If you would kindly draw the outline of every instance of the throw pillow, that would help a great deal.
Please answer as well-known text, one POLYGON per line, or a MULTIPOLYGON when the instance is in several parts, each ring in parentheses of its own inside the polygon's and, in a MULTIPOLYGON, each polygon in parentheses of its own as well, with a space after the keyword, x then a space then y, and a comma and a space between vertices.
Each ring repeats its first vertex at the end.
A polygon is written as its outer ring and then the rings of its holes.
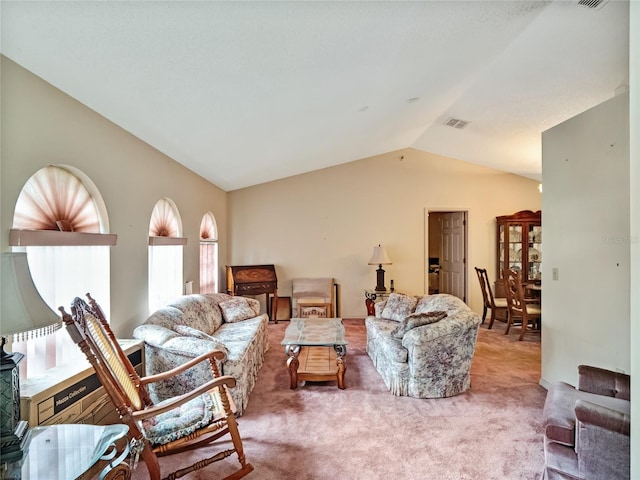
POLYGON ((414 313, 407 316, 400 323, 390 334, 396 338, 402 339, 405 334, 412 329, 421 326, 435 323, 448 316, 446 311, 434 311, 426 313, 414 313))
POLYGON ((225 357, 228 357, 228 349, 219 339, 205 333, 200 330, 184 325, 174 325, 173 330, 183 336, 193 337, 209 341, 214 344, 214 349, 222 351, 225 355, 225 357))
POLYGON ((392 320, 401 321, 412 312, 418 300, 414 297, 398 293, 391 293, 382 312, 382 318, 392 320))
POLYGON ((259 316, 260 314, 260 307, 261 309, 260 303, 257 299, 244 297, 255 314, 254 316, 259 316))
POLYGON ((430 295, 425 295, 419 299, 415 308, 414 313, 425 313, 429 312, 433 310, 432 301, 433 297, 430 295))
POLYGON ((246 298, 240 297, 234 297, 230 299, 219 303, 224 318, 226 322, 231 323, 242 321, 256 316, 254 311, 249 304, 246 298))

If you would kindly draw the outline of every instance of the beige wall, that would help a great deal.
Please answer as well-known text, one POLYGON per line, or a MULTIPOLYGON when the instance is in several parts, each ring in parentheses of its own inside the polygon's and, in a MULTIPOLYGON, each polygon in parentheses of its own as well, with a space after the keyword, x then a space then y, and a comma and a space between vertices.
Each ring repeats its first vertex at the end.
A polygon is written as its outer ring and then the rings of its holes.
POLYGON ((291 278, 302 276, 333 276, 341 287, 341 316, 346 317, 363 317, 366 313, 363 290, 375 288, 376 281, 375 266, 366 265, 376 244, 384 244, 393 264, 385 267, 386 287, 393 278, 396 290, 411 294, 422 294, 425 290, 425 210, 468 210, 469 226, 468 269, 470 304, 476 311, 481 311, 481 297, 473 266, 486 266, 493 277, 495 273, 495 217, 525 209, 538 210, 542 204, 537 181, 411 149, 406 149, 235 191, 229 193, 229 228, 230 260, 233 264, 276 264, 279 282, 279 296, 291 295, 291 278))
MULTIPOLYGON (((631 238, 636 240, 631 243, 631 273, 630 292, 640 292, 640 142, 640 135, 635 134, 630 136, 630 216, 631 238)), ((630 63, 630 132, 640 132, 640 62, 637 61, 640 57, 640 2, 630 2, 630 58, 635 60, 630 63)), ((633 293, 631 297, 631 376, 636 379, 640 378, 640 295, 633 293)), ((631 478, 640 478, 640 421, 632 421, 631 442, 631 453, 632 463, 631 478)), ((631 418, 636 419, 640 418, 640 401, 632 401, 631 418)), ((640 382, 632 381, 632 398, 636 399, 640 398, 640 382)))
MULTIPOLYGON (((394 263, 386 268, 386 285, 393 278, 398 291, 421 294, 424 290, 425 211, 430 210, 469 210, 469 266, 486 265, 492 272, 495 261, 494 217, 525 209, 539 209, 541 201, 535 181, 478 166, 409 149, 256 186, 228 194, 6 58, 2 56, 2 140, 0 232, 1 251, 9 251, 8 238, 16 199, 22 186, 35 171, 48 164, 67 164, 78 168, 91 178, 103 196, 109 216, 111 232, 118 234, 118 246, 112 249, 112 322, 116 333, 125 336, 147 315, 147 237, 149 217, 155 201, 166 195, 174 200, 181 213, 185 235, 191 239, 185 249, 185 281, 193 280, 198 291, 198 231, 203 213, 213 211, 219 225, 221 264, 276 263, 282 295, 290 295, 290 279, 296 276, 334 276, 341 286, 342 316, 364 316, 363 289, 375 287, 375 267, 367 265, 374 245, 384 243, 394 263)), ((480 296, 474 277, 469 276, 469 299, 473 308, 480 309, 480 296)), ((224 271, 220 276, 224 286, 224 271)))
POLYGON ((560 380, 576 385, 578 364, 587 364, 630 373, 630 244, 638 240, 630 237, 629 134, 629 96, 623 93, 543 133, 543 227, 545 244, 543 270, 544 285, 542 336, 542 377, 545 382, 560 380), (557 269, 557 279, 552 279, 552 269, 557 269))
MULTIPOLYGON (((150 215, 157 200, 166 196, 175 201, 182 218, 184 235, 189 238, 184 257, 184 281, 194 280, 197 292, 199 276, 199 224, 205 212, 210 210, 215 215, 220 233, 227 230, 227 194, 223 191, 11 61, 2 56, 1 86, 2 102, 2 134, 0 235, 2 251, 9 251, 8 238, 17 197, 26 180, 40 168, 49 164, 66 164, 78 168, 91 178, 102 194, 109 216, 111 232, 118 235, 118 245, 111 250, 111 321, 117 335, 128 336, 134 327, 147 317, 147 244, 150 215)), ((224 266, 227 250, 226 240, 222 237, 220 245, 221 262, 224 266)), ((82 296, 85 292, 81 289, 77 295, 82 296)))
POLYGON ((443 217, 445 213, 434 212, 429 214, 428 221, 429 229, 428 227, 429 257, 435 257, 440 258, 441 254, 442 241, 441 240, 443 217))

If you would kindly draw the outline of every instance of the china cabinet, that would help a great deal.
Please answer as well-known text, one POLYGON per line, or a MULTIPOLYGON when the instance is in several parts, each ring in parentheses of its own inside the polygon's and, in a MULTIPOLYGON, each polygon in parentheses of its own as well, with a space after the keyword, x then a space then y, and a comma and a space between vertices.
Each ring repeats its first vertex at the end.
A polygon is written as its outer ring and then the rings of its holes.
POLYGON ((509 268, 521 271, 523 280, 527 283, 541 283, 542 243, 541 211, 524 210, 511 215, 496 217, 497 231, 497 264, 495 292, 497 296, 504 296, 503 277, 504 268, 509 268))

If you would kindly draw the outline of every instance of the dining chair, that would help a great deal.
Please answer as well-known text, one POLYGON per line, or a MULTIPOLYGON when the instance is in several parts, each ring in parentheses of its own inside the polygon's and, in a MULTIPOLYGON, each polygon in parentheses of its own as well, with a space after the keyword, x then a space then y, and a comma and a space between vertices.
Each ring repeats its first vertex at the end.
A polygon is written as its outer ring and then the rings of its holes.
POLYGON ((503 297, 494 297, 493 291, 491 287, 486 269, 474 267, 476 271, 480 285, 481 290, 483 297, 483 308, 482 323, 484 323, 486 318, 487 312, 490 308, 491 314, 488 329, 491 329, 496 319, 503 321, 508 323, 508 310, 507 299, 503 297))
POLYGON ((235 406, 228 390, 236 384, 234 377, 220 375, 217 363, 225 354, 216 350, 208 352, 169 371, 152 376, 140 377, 117 341, 99 305, 87 294, 89 304, 79 298, 75 298, 71 306, 71 315, 63 307, 59 308, 68 332, 90 362, 124 424, 128 425, 134 469, 139 455, 145 463, 151 480, 176 479, 236 453, 241 468, 225 478, 230 480, 242 478, 254 469, 246 460, 235 416, 235 406), (170 378, 202 362, 208 362, 213 378, 190 392, 154 404, 148 393, 147 384, 170 378), (206 457, 197 459, 192 465, 162 475, 158 457, 182 452, 210 445, 216 440, 226 441, 225 435, 230 435, 231 445, 227 443, 216 449, 206 448, 206 457))
POLYGON ((504 334, 509 334, 510 328, 517 320, 521 320, 521 330, 519 340, 523 340, 526 331, 530 323, 539 330, 541 319, 541 308, 539 303, 535 303, 536 299, 529 299, 525 297, 521 273, 519 270, 505 269, 504 273, 505 289, 509 312, 507 327, 504 334))

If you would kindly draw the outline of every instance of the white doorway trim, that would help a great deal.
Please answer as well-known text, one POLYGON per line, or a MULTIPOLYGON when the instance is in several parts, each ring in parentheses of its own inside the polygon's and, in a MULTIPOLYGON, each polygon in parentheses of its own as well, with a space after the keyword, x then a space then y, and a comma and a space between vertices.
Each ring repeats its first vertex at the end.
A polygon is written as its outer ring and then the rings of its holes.
POLYGON ((430 256, 429 247, 429 213, 443 213, 464 212, 464 231, 463 235, 464 263, 463 270, 464 274, 463 283, 464 283, 463 290, 464 291, 462 300, 467 304, 469 300, 468 290, 469 276, 469 269, 468 240, 469 236, 468 232, 469 224, 469 209, 465 208, 435 208, 425 207, 424 212, 424 253, 423 276, 423 289, 425 294, 429 293, 429 260, 430 256))

